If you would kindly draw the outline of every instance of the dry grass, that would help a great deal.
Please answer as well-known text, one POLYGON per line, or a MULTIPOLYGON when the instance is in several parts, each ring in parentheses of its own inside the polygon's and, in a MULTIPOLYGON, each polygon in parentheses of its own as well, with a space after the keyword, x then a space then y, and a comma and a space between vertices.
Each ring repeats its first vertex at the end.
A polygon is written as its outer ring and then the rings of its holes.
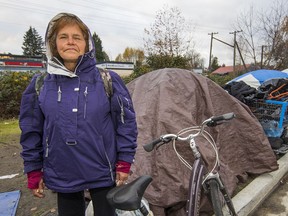
POLYGON ((18 139, 18 138, 20 134, 20 129, 18 123, 18 119, 10 119, 8 120, 0 120, 0 144, 7 144, 12 141, 17 141, 14 139, 18 139))

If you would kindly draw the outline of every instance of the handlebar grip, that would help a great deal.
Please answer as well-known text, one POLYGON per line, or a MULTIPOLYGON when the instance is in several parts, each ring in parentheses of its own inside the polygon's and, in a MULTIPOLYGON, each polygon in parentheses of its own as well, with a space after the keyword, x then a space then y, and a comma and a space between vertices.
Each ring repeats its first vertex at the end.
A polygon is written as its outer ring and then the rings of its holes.
POLYGON ((232 112, 231 113, 227 113, 219 116, 212 117, 211 120, 212 121, 216 122, 224 120, 229 120, 234 118, 235 117, 237 116, 232 112))
POLYGON ((149 144, 144 145, 143 147, 145 151, 150 152, 152 151, 157 144, 162 142, 163 141, 161 137, 153 141, 149 144))
POLYGON ((214 127, 224 122, 225 121, 227 121, 232 119, 237 116, 232 112, 231 113, 227 113, 219 116, 212 117, 208 120, 207 125, 209 127, 214 127))

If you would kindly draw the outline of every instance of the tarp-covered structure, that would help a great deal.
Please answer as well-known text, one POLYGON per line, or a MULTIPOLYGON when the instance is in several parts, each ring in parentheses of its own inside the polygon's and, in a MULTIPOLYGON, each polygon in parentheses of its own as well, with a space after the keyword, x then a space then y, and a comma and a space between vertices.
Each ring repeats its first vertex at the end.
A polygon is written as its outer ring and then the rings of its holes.
POLYGON ((288 78, 288 73, 283 71, 273 70, 261 69, 259 70, 251 71, 247 73, 241 75, 235 78, 228 82, 229 83, 243 81, 247 84, 257 89, 262 83, 268 80, 278 78, 288 78))
MULTIPOLYGON (((187 70, 168 68, 150 72, 134 80, 127 85, 132 97, 136 113, 139 133, 138 138, 138 146, 130 180, 145 174, 151 175, 153 180, 146 190, 145 197, 149 202, 155 215, 159 216, 166 215, 185 215, 185 204, 187 197, 190 173, 188 168, 181 163, 173 150, 173 145, 166 145, 149 153, 144 151, 142 146, 157 138, 162 134, 169 133, 176 133, 185 127, 198 125, 204 120, 212 116, 219 115, 233 111, 238 117, 228 123, 209 130, 215 138, 220 152, 221 167, 220 173, 231 195, 235 190, 238 183, 247 180, 248 174, 260 174, 278 169, 276 157, 260 124, 247 106, 232 96, 211 80, 203 76, 187 70)), ((203 139, 199 139, 200 149, 209 165, 214 162, 214 154, 210 147, 203 139)), ((194 161, 193 156, 188 146, 176 141, 176 148, 191 165, 194 161)), ((210 206, 205 198, 202 202, 201 215, 211 215, 210 206)))

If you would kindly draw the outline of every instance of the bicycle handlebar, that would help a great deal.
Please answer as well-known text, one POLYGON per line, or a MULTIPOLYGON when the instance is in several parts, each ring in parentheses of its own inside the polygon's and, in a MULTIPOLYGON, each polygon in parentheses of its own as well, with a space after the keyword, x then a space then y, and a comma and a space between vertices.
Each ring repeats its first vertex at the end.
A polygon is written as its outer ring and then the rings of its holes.
MULTIPOLYGON (((197 133, 199 134, 201 133, 205 126, 212 127, 219 125, 224 122, 232 119, 236 117, 234 113, 232 111, 231 113, 227 113, 219 116, 212 117, 204 121, 203 122, 200 127, 200 131, 197 133)), ((148 144, 145 144, 143 147, 145 151, 150 152, 159 144, 159 146, 169 142, 173 139, 177 139, 184 140, 188 138, 181 139, 178 135, 174 134, 165 134, 167 135, 163 135, 155 140, 148 144)))
POLYGON ((225 121, 227 121, 233 119, 235 117, 236 117, 234 113, 232 111, 231 113, 227 113, 219 116, 212 117, 209 119, 203 122, 202 124, 205 124, 205 122, 207 126, 212 127, 216 126, 224 122, 225 121))
POLYGON ((162 142, 162 137, 159 138, 153 141, 149 144, 147 144, 143 146, 145 151, 147 152, 151 152, 157 144, 162 142))

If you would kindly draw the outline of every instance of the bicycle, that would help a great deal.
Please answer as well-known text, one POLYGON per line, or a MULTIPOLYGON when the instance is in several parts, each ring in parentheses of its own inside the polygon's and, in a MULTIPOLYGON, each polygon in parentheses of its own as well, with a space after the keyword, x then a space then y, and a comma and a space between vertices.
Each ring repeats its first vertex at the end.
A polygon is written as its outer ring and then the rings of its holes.
POLYGON ((166 134, 155 140, 151 143, 144 146, 144 149, 148 152, 158 148, 162 145, 173 141, 173 147, 178 157, 191 171, 190 183, 189 188, 189 192, 186 209, 188 216, 194 216, 199 215, 200 207, 201 189, 203 188, 205 194, 207 194, 209 199, 212 204, 213 209, 216 216, 223 216, 222 207, 223 207, 219 191, 220 191, 224 198, 225 203, 229 210, 230 215, 235 216, 237 215, 230 196, 229 195, 218 172, 219 165, 219 159, 218 150, 215 142, 212 136, 205 130, 204 130, 206 126, 210 127, 214 127, 235 117, 235 113, 228 113, 223 115, 212 117, 202 122, 201 126, 196 126, 183 129, 176 134, 166 134), (195 138, 199 136, 203 136, 209 143, 215 152, 215 162, 213 168, 209 171, 202 157, 201 153, 198 149, 195 138), (184 141, 188 142, 195 158, 194 162, 192 166, 179 155, 176 149, 175 142, 177 140, 184 141), (186 136, 183 135, 188 133, 188 135, 186 136))
MULTIPOLYGON (((232 113, 228 113, 223 115, 212 117, 202 122, 201 126, 196 126, 183 129, 176 134, 166 134, 153 141, 149 144, 143 145, 146 152, 151 152, 155 147, 156 151, 159 147, 172 141, 174 149, 179 159, 191 170, 191 174, 189 188, 189 192, 186 206, 187 216, 198 216, 200 211, 200 201, 202 188, 209 199, 212 205, 215 216, 223 216, 223 212, 222 210, 225 202, 231 216, 237 216, 233 203, 218 172, 219 166, 219 158, 217 146, 213 138, 205 129, 206 126, 210 127, 214 127, 234 118, 236 114, 232 113), (213 168, 209 170, 202 157, 201 153, 198 149, 195 138, 199 136, 204 137, 211 145, 215 153, 215 162, 213 168), (176 140, 188 142, 195 158, 194 162, 192 166, 178 153, 175 144, 176 140), (224 203, 222 203, 222 199, 219 198, 221 193, 224 199, 224 203), (188 133, 185 137, 184 135, 188 133)), ((147 187, 152 180, 150 176, 141 176, 129 184, 114 188, 107 197, 111 204, 116 208, 130 211, 142 208, 141 212, 144 216, 148 215, 143 205, 141 205, 141 199, 147 187), (135 191, 137 191, 137 195, 135 195, 135 191), (128 204, 125 200, 129 200, 128 204)))

